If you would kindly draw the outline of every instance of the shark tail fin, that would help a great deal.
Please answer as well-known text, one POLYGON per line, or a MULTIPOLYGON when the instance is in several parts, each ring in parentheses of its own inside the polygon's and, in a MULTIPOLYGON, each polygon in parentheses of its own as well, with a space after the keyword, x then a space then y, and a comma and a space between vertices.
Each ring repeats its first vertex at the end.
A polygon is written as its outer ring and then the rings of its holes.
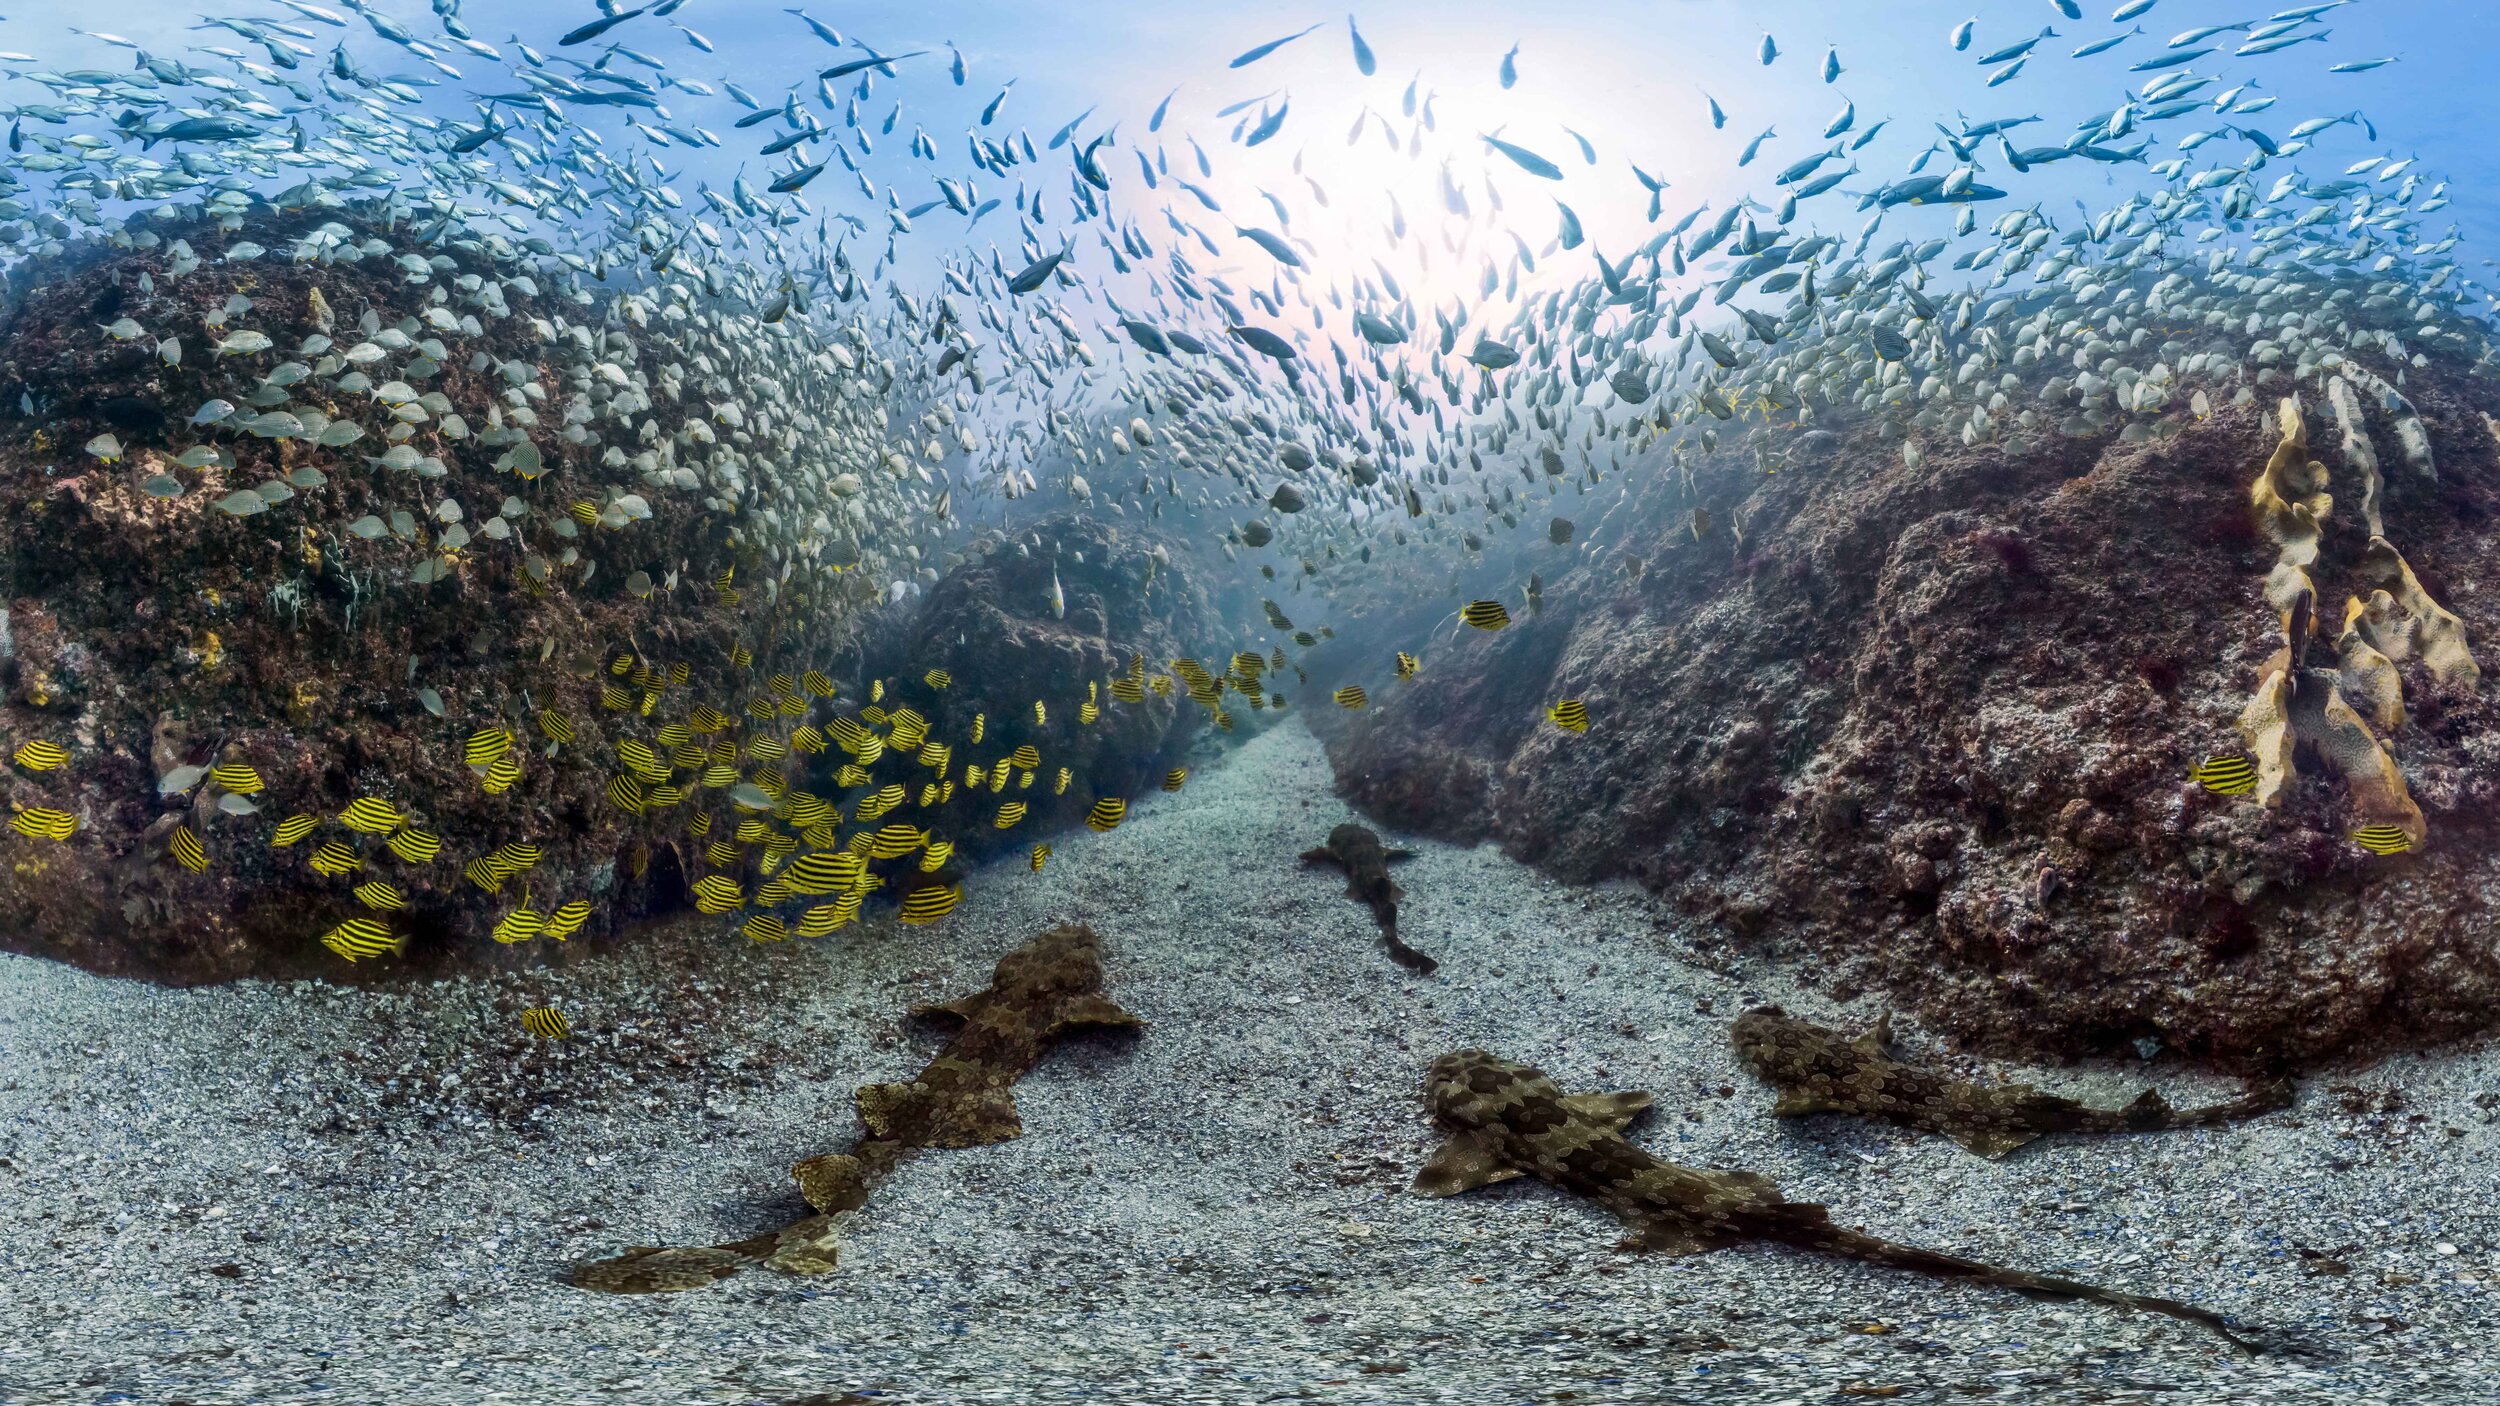
POLYGON ((1004 1088, 983 1089, 969 1094, 937 1090, 924 1083, 885 1083, 860 1086, 855 1097, 861 1121, 873 1137, 920 1147, 965 1148, 1012 1140, 1022 1135, 1021 1121, 1012 1093, 1004 1088))

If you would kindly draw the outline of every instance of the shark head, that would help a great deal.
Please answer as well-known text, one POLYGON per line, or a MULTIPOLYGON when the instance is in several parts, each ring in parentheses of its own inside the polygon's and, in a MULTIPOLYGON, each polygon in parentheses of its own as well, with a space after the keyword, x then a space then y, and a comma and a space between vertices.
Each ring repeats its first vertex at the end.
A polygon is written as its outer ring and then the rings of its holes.
POLYGON ((1542 1072, 1532 1067, 1502 1059, 1486 1051, 1469 1049, 1442 1055, 1432 1061, 1426 1080, 1426 1101, 1435 1120, 1453 1132, 1480 1129, 1500 1124, 1519 1103, 1541 1094, 1558 1102, 1561 1093, 1542 1072))

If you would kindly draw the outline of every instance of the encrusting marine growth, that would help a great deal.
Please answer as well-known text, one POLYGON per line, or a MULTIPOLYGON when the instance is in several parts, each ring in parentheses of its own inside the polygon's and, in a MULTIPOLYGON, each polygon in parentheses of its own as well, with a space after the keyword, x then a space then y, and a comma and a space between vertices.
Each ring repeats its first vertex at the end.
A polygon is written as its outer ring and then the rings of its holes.
MULTIPOLYGON (((2327 388, 2342 427, 2344 455, 2361 480, 2360 512, 2370 537, 2360 569, 2375 585, 2368 598, 2347 597, 2332 669, 2307 667, 2307 650, 2319 633, 2317 587, 2311 575, 2333 507, 2326 467, 2308 457, 2307 424, 2297 400, 2286 398, 2279 407, 2280 442, 2249 490, 2258 525, 2279 550, 2265 583, 2265 599, 2281 620, 2282 641, 2263 667, 2259 686, 2239 717, 2239 729, 2256 762, 2255 800, 2275 808, 2296 771, 2295 749, 2306 744, 2343 778, 2354 802, 2354 840, 2375 852, 2394 855, 2420 846, 2428 836, 2426 822, 2393 755, 2391 736, 2406 720, 2398 663, 2417 656, 2440 684, 2471 693, 2480 678, 2457 617, 2433 600, 2384 532, 2381 474, 2352 384, 2340 375, 2327 388)), ((2394 414, 2409 463, 2426 476, 2436 476, 2428 440, 2409 404, 2380 379, 2354 368, 2394 414)))

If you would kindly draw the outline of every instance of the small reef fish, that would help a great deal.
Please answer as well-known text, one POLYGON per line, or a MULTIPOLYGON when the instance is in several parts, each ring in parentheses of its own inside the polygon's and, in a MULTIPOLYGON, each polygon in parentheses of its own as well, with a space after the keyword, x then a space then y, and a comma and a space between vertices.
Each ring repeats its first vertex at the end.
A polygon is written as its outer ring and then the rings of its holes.
POLYGON ((1897 1061, 1888 1054, 1889 1016, 1855 1039, 1788 1015, 1775 1005, 1745 1011, 1733 1024, 1731 1038, 1740 1060, 1780 1093, 1773 1116, 1792 1117, 1824 1113, 1850 1114, 1944 1135, 1982 1157, 1997 1158, 2045 1134, 2066 1132, 2117 1133, 2218 1125, 2277 1111, 2292 1104, 2293 1088, 2287 1079, 2255 1083, 2239 1098, 2196 1109, 2176 1109, 2151 1088, 2121 1109, 2100 1109, 2020 1083, 1991 1087, 1961 1081, 1897 1061))
POLYGON ((522 1013, 521 1024, 526 1032, 537 1037, 547 1039, 563 1039, 570 1035, 570 1025, 562 1013, 551 1007, 540 1007, 526 1010, 522 1013))
POLYGON ((1440 1198, 1528 1174, 1616 1213, 1627 1229, 1623 1247, 1677 1255, 1698 1254, 1752 1239, 1893 1268, 1975 1282, 2047 1299, 2088 1301, 2152 1311, 2209 1329, 2247 1352, 2262 1349, 2216 1313, 2164 1298, 2135 1295, 1900 1244, 1835 1225, 1821 1204, 1786 1201, 1771 1181, 1750 1171, 1710 1172, 1662 1161, 1630 1142, 1622 1131, 1655 1103, 1647 1092, 1566 1095, 1543 1071, 1479 1050, 1463 1050, 1435 1058, 1426 1077, 1426 1098, 1433 1120, 1449 1138, 1414 1178, 1414 1191, 1440 1198))
POLYGON ((2238 796, 2254 791, 2258 778, 2256 767, 2247 758, 2238 755, 2208 757, 2193 770, 2192 777, 2208 791, 2216 794, 2238 796))
POLYGON ((1347 896, 1367 904, 1381 929, 1385 944, 1393 960, 1423 976, 1437 970, 1437 960, 1404 944, 1397 932, 1398 904, 1405 894, 1388 873, 1389 863, 1411 857, 1411 851, 1383 848, 1376 833, 1360 824, 1344 823, 1333 828, 1323 846, 1304 852, 1300 857, 1304 864, 1327 863, 1339 867, 1347 876, 1347 896))
POLYGON ((1084 924, 1054 927, 1001 958, 987 990, 913 1013, 919 1017, 961 1020, 959 1032, 911 1081, 863 1085, 854 1100, 867 1136, 846 1153, 821 1155, 796 1163, 792 1172, 814 1213, 778 1230, 736 1242, 689 1248, 633 1247, 617 1257, 576 1266, 571 1281, 580 1288, 613 1293, 658 1293, 703 1287, 759 1264, 789 1273, 822 1274, 836 1267, 838 1218, 860 1206, 893 1169, 919 1149, 976 1147, 1016 1139, 1023 1131, 1012 1089, 1060 1036, 1085 1028, 1137 1029, 1145 1023, 1102 994, 1099 937, 1084 924))

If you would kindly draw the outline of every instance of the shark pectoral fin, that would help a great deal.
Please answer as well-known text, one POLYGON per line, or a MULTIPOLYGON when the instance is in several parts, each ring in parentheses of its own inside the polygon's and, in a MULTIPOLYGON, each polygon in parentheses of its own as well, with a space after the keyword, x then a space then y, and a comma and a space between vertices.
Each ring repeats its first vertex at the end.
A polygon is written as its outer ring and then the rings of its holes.
POLYGON ((2036 1139, 2040 1134, 2036 1132, 2005 1129, 1949 1129, 1945 1132, 1954 1141, 1980 1156, 1992 1159, 1998 1158, 2036 1139))
POLYGON ((1429 1197, 1447 1197, 1483 1186, 1517 1178, 1523 1173, 1501 1161, 1491 1141, 1475 1132, 1454 1134, 1422 1167, 1413 1181, 1413 1191, 1429 1197))
POLYGON ((922 1020, 951 1020, 970 1021, 988 1001, 988 992, 984 991, 948 1002, 914 1007, 910 1013, 912 1018, 922 1020))
POLYGON ((1140 1028, 1146 1024, 1144 1020, 1126 1011, 1110 999, 1097 993, 1072 998, 1062 1006, 1048 1033, 1055 1034, 1072 1028, 1088 1026, 1127 1028, 1140 1028))
POLYGON ((1392 863, 1404 861, 1416 857, 1418 851, 1402 848, 1394 848, 1383 851, 1385 860, 1392 863))
POLYGON ((767 1267, 786 1273, 808 1275, 828 1273, 837 1268, 838 1252, 833 1215, 819 1215, 798 1221, 773 1235, 774 1247, 762 1261, 767 1267))
POLYGON ((636 1246, 613 1258, 574 1266, 570 1280, 576 1287, 606 1293, 655 1293, 678 1292, 705 1286, 731 1276, 755 1264, 756 1257, 732 1246, 669 1248, 636 1246))
POLYGON ((2130 1129, 2152 1129, 2166 1127, 2173 1121, 2174 1109, 2157 1089, 2147 1088, 2121 1110, 2121 1119, 2130 1129))
POLYGON ((1299 857, 1300 862, 1306 865, 1322 863, 1339 864, 1338 856, 1324 847, 1304 851, 1299 857))
POLYGON ((858 1158, 847 1154, 827 1154, 805 1159, 793 1165, 792 1173, 808 1203, 821 1213, 833 1214, 853 1209, 864 1203, 868 1192, 863 1167, 858 1158))
POLYGON ((1804 1091, 1791 1089, 1781 1092, 1771 1111, 1774 1117, 1795 1117, 1838 1111, 1833 1104, 1821 1096, 1804 1091))
POLYGON ((1888 1051, 1891 1041, 1891 1012, 1888 1008, 1878 1018, 1875 1024, 1851 1042, 1854 1049, 1870 1054, 1881 1055, 1888 1051))
POLYGON ((1645 1091, 1618 1092, 1566 1095, 1560 1101, 1565 1111, 1589 1118, 1611 1131, 1620 1132, 1654 1106, 1655 1096, 1645 1091))

